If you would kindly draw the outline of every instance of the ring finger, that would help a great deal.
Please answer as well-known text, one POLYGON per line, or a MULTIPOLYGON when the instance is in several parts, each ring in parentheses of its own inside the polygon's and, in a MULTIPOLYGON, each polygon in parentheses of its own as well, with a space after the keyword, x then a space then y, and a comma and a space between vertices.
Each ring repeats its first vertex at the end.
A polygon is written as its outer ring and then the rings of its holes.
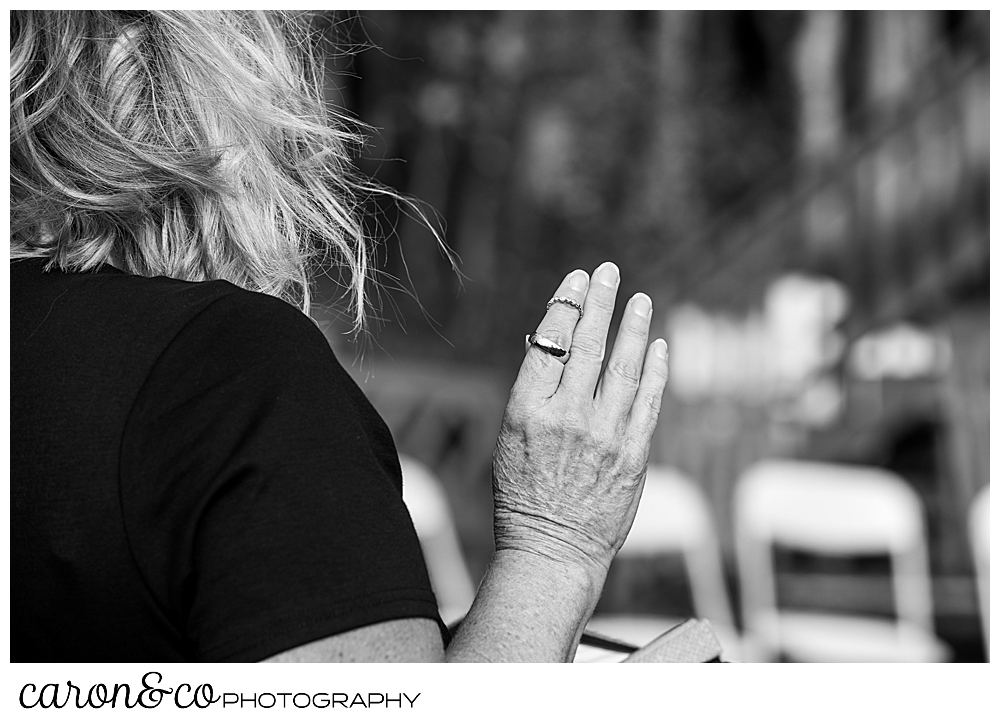
POLYGON ((589 279, 587 273, 577 269, 566 276, 557 289, 542 320, 536 329, 535 344, 527 344, 525 361, 522 370, 534 381, 535 393, 544 391, 547 396, 556 392, 568 354, 560 358, 539 347, 551 344, 565 350, 570 350, 574 330, 581 314, 576 305, 582 306, 587 294, 589 279))

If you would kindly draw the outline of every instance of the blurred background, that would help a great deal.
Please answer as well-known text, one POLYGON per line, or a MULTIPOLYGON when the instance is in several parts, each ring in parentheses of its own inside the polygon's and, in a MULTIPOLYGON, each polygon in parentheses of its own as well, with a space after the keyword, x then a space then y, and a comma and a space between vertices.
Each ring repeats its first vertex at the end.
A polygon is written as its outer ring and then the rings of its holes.
MULTIPOLYGON (((380 274, 373 344, 353 344, 332 309, 315 314, 335 350, 390 425, 401 453, 420 461, 443 484, 469 574, 478 581, 492 549, 490 458, 506 397, 522 358, 524 335, 535 328, 554 289, 568 271, 614 260, 622 270, 621 300, 642 289, 654 299, 654 329, 669 342, 671 375, 650 461, 685 477, 707 503, 735 628, 749 628, 734 514, 738 482, 763 459, 784 458, 887 470, 916 494, 929 575, 933 631, 954 661, 984 660, 984 623, 969 529, 970 509, 989 481, 989 13, 984 11, 360 12, 327 14, 329 99, 374 129, 359 169, 427 205, 460 262, 460 277, 425 225, 388 204, 371 208, 381 217, 380 274)), ((892 618, 900 601, 888 564, 870 551, 831 555, 802 553, 777 545, 769 554, 778 605, 892 618)), ((615 562, 598 613, 690 615, 698 612, 683 566, 674 556, 648 554, 615 562)), ((318 297, 333 302, 338 289, 324 280, 318 297)))

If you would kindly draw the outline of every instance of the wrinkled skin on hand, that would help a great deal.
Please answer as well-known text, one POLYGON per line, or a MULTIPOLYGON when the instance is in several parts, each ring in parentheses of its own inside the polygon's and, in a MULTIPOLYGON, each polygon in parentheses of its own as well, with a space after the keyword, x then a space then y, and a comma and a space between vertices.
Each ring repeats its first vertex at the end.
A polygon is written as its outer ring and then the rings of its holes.
POLYGON ((618 285, 618 272, 612 263, 597 268, 591 282, 581 270, 567 276, 555 294, 584 304, 582 316, 570 304, 553 303, 537 332, 571 351, 566 363, 534 346, 528 349, 504 415, 493 463, 494 529, 496 549, 515 549, 603 572, 623 543, 634 518, 644 481, 650 444, 667 375, 666 346, 661 339, 646 347, 652 305, 644 294, 637 294, 629 302, 604 376, 600 372, 618 285))

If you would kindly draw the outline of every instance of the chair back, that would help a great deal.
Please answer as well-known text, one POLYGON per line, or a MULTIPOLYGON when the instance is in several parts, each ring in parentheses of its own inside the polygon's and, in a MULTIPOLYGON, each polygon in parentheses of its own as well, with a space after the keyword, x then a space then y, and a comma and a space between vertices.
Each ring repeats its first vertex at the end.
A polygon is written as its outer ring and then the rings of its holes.
POLYGON ((989 607, 990 597, 989 591, 990 575, 990 498, 989 485, 979 491, 973 501, 969 515, 969 536, 975 565, 980 614, 983 627, 984 641, 987 659, 990 655, 990 611, 989 607))
POLYGON ((666 553, 678 553, 683 556, 696 615, 710 620, 715 623, 733 628, 734 624, 725 586, 718 540, 709 504, 699 486, 692 480, 676 469, 659 465, 649 465, 644 488, 632 527, 618 557, 638 557, 666 553))
POLYGON ((866 467, 788 460, 764 460, 749 467, 737 482, 734 493, 734 524, 745 624, 749 628, 767 626, 776 619, 777 610, 772 548, 775 543, 818 554, 835 555, 887 554, 891 559, 894 600, 898 618, 929 632, 933 629, 932 603, 922 506, 918 496, 905 480, 886 470, 866 467))
POLYGON ((403 481, 403 500, 408 509, 423 551, 432 587, 437 598, 440 611, 445 623, 450 624, 464 615, 471 605, 475 595, 475 587, 467 567, 458 536, 450 504, 442 483, 427 466, 408 456, 400 455, 403 481))
POLYGON ((923 537, 921 503, 907 483, 890 472, 881 469, 798 461, 770 460, 753 465, 742 477, 736 491, 740 519, 746 533, 759 538, 829 554, 862 554, 909 549, 923 537))

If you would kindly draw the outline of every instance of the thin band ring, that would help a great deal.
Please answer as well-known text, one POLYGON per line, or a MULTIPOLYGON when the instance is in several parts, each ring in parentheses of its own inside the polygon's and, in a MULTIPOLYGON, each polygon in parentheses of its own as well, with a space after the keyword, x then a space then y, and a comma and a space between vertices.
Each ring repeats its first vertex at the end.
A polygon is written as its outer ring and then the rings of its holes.
POLYGON ((540 335, 536 331, 526 336, 526 344, 535 346, 546 353, 563 361, 568 357, 569 352, 565 349, 553 341, 540 335))
POLYGON ((549 300, 546 306, 546 310, 549 310, 554 304, 559 303, 567 305, 578 311, 578 318, 581 318, 583 314, 583 308, 581 304, 575 300, 571 298, 563 296, 555 296, 549 300))

